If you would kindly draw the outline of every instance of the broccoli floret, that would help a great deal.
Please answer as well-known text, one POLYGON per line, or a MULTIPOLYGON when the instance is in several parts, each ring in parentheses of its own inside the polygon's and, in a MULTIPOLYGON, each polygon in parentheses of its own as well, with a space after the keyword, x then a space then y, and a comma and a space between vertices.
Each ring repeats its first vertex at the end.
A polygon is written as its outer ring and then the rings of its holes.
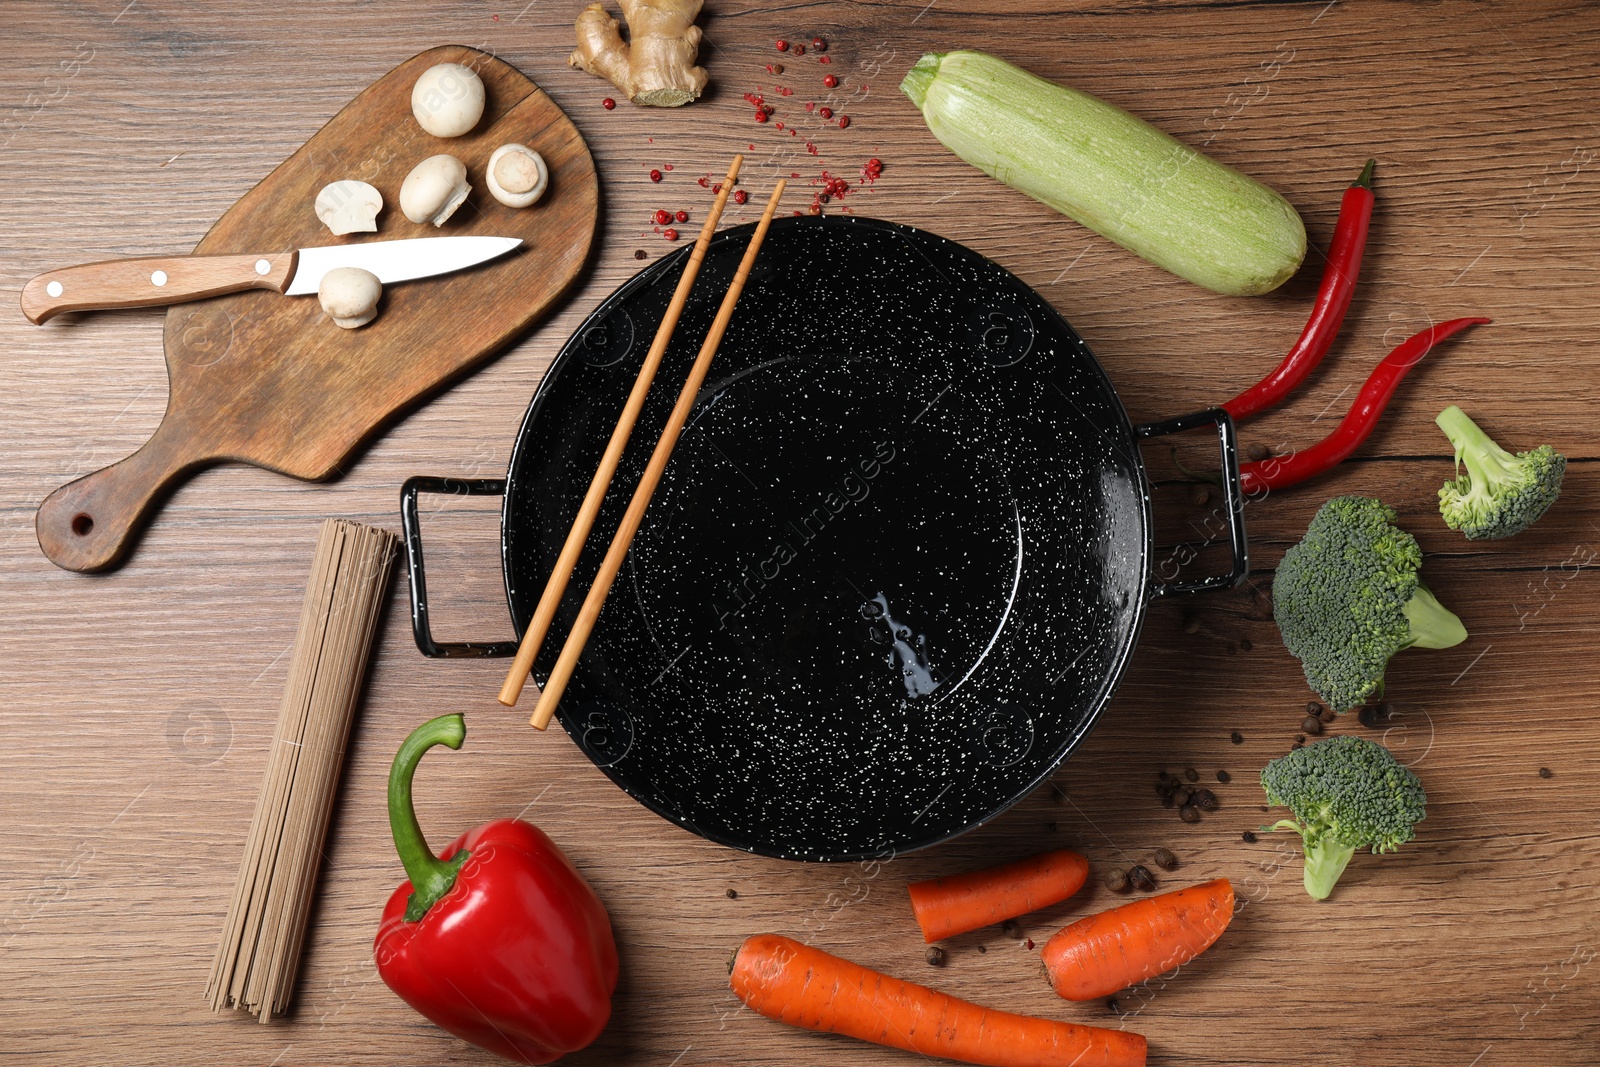
POLYGON ((1468 636, 1459 618, 1441 605, 1418 578, 1423 555, 1414 537, 1392 524, 1396 514, 1379 500, 1353 496, 1330 499, 1316 514, 1301 542, 1287 551, 1273 582, 1274 615, 1287 649, 1301 661, 1309 684, 1332 708, 1343 711, 1382 691, 1384 671, 1392 655, 1408 647, 1446 648, 1462 642, 1468 636))
POLYGON ((1270 762, 1262 771, 1261 781, 1271 805, 1288 807, 1294 816, 1264 829, 1296 831, 1303 839, 1305 858, 1304 884, 1309 895, 1320 900, 1328 897, 1357 848, 1370 848, 1373 853, 1390 852, 1414 838, 1414 825, 1425 818, 1426 793, 1419 779, 1410 769, 1398 763, 1385 747, 1354 735, 1322 739, 1270 762))
POLYGON ((1496 539, 1509 537, 1526 529, 1541 517, 1559 496, 1567 459, 1547 444, 1512 456, 1488 436, 1459 408, 1453 405, 1442 411, 1435 421, 1454 445, 1457 476, 1447 481, 1439 491, 1440 509, 1446 524, 1471 539, 1496 539), (1466 473, 1459 471, 1465 463, 1466 473))

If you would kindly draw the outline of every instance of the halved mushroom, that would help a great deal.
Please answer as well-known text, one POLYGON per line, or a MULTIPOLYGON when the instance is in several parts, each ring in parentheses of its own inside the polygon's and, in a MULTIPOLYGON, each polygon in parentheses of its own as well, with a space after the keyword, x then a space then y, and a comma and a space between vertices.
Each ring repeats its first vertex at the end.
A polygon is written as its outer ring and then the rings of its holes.
POLYGON ((525 208, 536 202, 545 192, 549 180, 548 169, 540 154, 525 145, 513 143, 498 147, 490 156, 486 169, 487 186, 495 199, 508 207, 525 208))
POLYGON ((485 91, 482 81, 474 71, 460 64, 446 63, 432 66, 420 76, 414 86, 411 99, 414 116, 425 131, 438 137, 455 137, 468 133, 481 119, 485 105, 485 91))
POLYGON ((377 276, 363 269, 351 267, 342 267, 330 270, 322 277, 318 292, 320 305, 337 325, 343 328, 352 329, 365 325, 375 317, 383 286, 377 276))
POLYGON ((403 181, 399 196, 401 210, 410 221, 418 223, 430 221, 437 227, 448 219, 466 198, 470 191, 465 164, 456 157, 445 153, 427 158, 415 166, 403 181))
POLYGON ((324 187, 317 195, 314 207, 317 216, 334 235, 344 235, 354 232, 377 232, 376 217, 383 205, 382 196, 376 188, 366 182, 346 179, 334 182, 324 187))

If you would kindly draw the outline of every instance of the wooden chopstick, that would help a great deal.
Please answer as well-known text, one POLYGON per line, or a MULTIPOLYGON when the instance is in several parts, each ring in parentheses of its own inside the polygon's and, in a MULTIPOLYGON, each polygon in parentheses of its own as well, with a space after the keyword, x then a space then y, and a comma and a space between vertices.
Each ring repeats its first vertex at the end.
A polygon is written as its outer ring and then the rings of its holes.
POLYGON ((529 724, 538 729, 545 730, 558 704, 627 553, 699 393, 765 237, 787 182, 779 180, 770 198, 676 402, 672 412, 556 664, 537 702, 529 724))
POLYGON ((594 523, 665 352, 669 344, 742 165, 742 155, 735 155, 692 251, 587 492, 498 695, 499 702, 509 708, 515 705, 529 676, 594 523))

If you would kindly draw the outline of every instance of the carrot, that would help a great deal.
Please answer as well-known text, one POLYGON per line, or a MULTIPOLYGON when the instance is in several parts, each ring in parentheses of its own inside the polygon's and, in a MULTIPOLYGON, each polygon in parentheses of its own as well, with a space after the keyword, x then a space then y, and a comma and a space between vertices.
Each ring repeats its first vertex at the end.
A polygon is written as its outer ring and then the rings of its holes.
POLYGON ((1052 987, 1066 1000, 1085 1001, 1108 995, 1192 960, 1217 940, 1232 918, 1235 894, 1227 879, 1219 879, 1184 889, 1146 898, 1079 920, 1061 929, 1047 942, 1042 955, 1052 987))
POLYGON ((1061 901, 1074 894, 1085 882, 1089 867, 1084 857, 1068 850, 1055 850, 991 868, 915 883, 908 887, 915 917, 928 943, 1016 917, 1061 901))
POLYGON ((734 957, 730 985, 737 996, 754 1011, 777 1021, 811 1030, 836 1033, 920 1054, 997 1067, 1144 1067, 1146 1056, 1146 1039, 1136 1034, 1048 1020, 987 1009, 923 986, 893 978, 780 935, 764 934, 747 938, 734 957))

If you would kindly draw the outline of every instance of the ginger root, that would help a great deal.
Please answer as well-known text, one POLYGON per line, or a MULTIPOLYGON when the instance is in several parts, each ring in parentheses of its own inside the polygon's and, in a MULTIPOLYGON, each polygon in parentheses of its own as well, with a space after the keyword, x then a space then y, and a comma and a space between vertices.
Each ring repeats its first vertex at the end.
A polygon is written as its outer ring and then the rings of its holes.
POLYGON ((703 32, 693 23, 702 8, 702 0, 619 0, 631 36, 631 44, 622 40, 618 21, 610 16, 601 2, 592 3, 580 13, 575 25, 577 46, 569 58, 569 65, 609 80, 633 102, 644 105, 674 107, 692 102, 701 95, 709 80, 704 68, 694 65, 703 32))

